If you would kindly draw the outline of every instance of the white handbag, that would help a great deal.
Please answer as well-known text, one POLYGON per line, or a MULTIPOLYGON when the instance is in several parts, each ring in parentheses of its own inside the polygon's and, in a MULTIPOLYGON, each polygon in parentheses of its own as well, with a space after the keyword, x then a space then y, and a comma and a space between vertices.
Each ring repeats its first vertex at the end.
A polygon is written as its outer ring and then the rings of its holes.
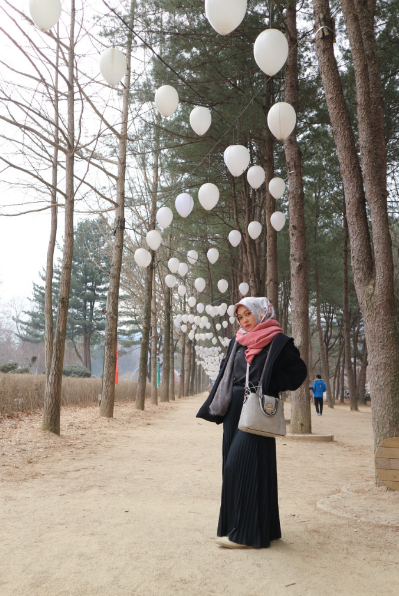
POLYGON ((266 368, 266 362, 258 386, 251 388, 249 385, 249 371, 250 367, 247 362, 247 367, 244 399, 240 419, 238 425, 238 429, 242 431, 267 437, 281 437, 286 435, 286 424, 284 414, 284 402, 278 398, 262 394, 262 380, 264 372, 266 368))

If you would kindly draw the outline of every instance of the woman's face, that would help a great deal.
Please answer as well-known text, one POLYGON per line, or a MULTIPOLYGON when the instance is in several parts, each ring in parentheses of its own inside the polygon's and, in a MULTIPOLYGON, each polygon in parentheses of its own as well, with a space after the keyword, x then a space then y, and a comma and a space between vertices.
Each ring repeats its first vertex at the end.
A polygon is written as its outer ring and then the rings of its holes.
POLYGON ((256 319, 252 312, 243 305, 240 305, 237 309, 236 317, 239 324, 246 332, 250 331, 256 327, 257 323, 256 319))

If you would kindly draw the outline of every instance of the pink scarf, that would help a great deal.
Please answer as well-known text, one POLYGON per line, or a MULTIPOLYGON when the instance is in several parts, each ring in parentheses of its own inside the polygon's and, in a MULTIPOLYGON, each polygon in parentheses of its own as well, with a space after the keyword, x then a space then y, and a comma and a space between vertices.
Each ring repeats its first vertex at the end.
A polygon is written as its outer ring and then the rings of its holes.
POLYGON ((252 330, 244 334, 239 330, 236 335, 236 340, 242 345, 247 346, 245 353, 245 360, 250 364, 255 356, 260 353, 263 348, 271 343, 272 339, 278 334, 284 332, 277 320, 269 318, 264 322, 260 323, 252 330))

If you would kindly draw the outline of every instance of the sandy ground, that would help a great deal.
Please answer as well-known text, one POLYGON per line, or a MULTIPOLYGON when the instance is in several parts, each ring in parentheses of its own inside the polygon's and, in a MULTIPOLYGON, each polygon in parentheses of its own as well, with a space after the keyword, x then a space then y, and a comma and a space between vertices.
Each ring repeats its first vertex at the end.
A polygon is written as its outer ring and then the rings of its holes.
POLYGON ((399 591, 399 494, 373 487, 373 459, 370 409, 356 414, 341 406, 313 419, 313 432, 335 434, 335 443, 317 444, 278 440, 279 495, 283 538, 268 549, 228 550, 215 545, 220 500, 222 428, 194 417, 205 396, 197 396, 174 403, 149 406, 145 413, 135 411, 134 404, 117 404, 114 420, 99 419, 96 407, 63 409, 61 438, 41 433, 39 413, 0 421, 0 596, 175 596, 198 596, 226 594, 233 596, 346 596, 397 595, 399 591))

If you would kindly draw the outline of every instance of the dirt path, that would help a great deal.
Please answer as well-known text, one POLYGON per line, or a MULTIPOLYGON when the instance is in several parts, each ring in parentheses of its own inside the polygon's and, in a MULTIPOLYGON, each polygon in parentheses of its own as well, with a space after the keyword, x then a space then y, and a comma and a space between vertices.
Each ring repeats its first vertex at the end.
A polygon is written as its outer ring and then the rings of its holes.
POLYGON ((314 432, 329 432, 335 435, 336 443, 320 444, 278 441, 279 496, 283 538, 269 549, 232 551, 218 547, 215 543, 221 484, 221 448, 222 428, 193 417, 204 397, 196 396, 174 404, 163 404, 144 413, 136 412, 133 404, 117 405, 115 420, 100 420, 95 408, 65 410, 63 414, 63 437, 57 438, 41 434, 39 416, 0 423, 0 525, 0 595, 5 596, 197 596, 228 594, 232 596, 366 596, 399 594, 399 528, 373 524, 350 517, 335 516, 316 507, 317 502, 339 492, 342 486, 356 484, 369 512, 380 503, 394 511, 399 506, 398 494, 367 487, 373 476, 370 410, 355 415, 340 407, 314 420, 314 432))

